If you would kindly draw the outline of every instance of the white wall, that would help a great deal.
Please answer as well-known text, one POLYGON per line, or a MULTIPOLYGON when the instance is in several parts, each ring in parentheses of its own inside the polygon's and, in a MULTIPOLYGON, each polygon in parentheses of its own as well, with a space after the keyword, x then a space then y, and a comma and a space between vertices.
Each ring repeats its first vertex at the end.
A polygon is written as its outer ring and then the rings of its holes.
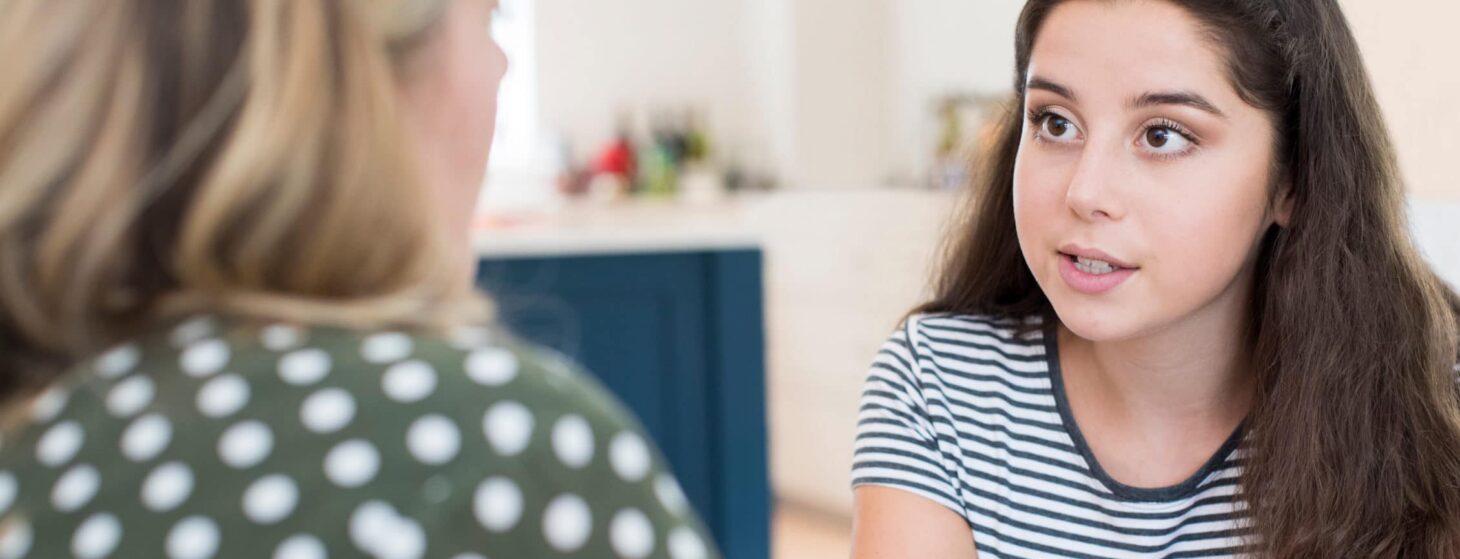
POLYGON ((891 29, 888 23, 896 0, 789 0, 794 7, 793 59, 796 67, 792 94, 794 112, 795 160, 786 181, 800 188, 839 188, 876 186, 887 181, 891 142, 888 136, 892 57, 888 47, 891 29))
POLYGON ((891 48, 895 58, 892 137, 895 151, 893 173, 910 180, 928 169, 934 147, 934 99, 947 94, 968 93, 994 94, 1008 92, 1013 81, 1014 25, 1024 0, 917 0, 896 3, 891 23, 893 27, 891 48))
POLYGON ((698 106, 708 110, 709 125, 718 133, 736 142, 761 135, 759 118, 751 118, 750 79, 742 34, 746 2, 739 0, 536 0, 538 64, 541 118, 545 127, 573 139, 580 156, 593 153, 612 137, 621 110, 631 110, 642 126, 646 110, 658 107, 698 106))
POLYGON ((776 172, 784 184, 798 188, 841 188, 873 186, 885 182, 893 152, 889 136, 892 52, 890 48, 892 0, 539 0, 536 7, 540 109, 544 126, 569 138, 581 156, 592 153, 613 135, 619 113, 628 108, 642 121, 646 109, 694 105, 708 109, 711 130, 723 153, 776 172))
POLYGON ((1454 27, 1460 19, 1460 4, 1451 0, 1407 0, 1401 3, 1370 0, 1340 0, 1363 51, 1379 99, 1399 153, 1400 163, 1413 193, 1429 197, 1460 200, 1460 177, 1454 167, 1460 157, 1460 104, 1460 47, 1454 27))

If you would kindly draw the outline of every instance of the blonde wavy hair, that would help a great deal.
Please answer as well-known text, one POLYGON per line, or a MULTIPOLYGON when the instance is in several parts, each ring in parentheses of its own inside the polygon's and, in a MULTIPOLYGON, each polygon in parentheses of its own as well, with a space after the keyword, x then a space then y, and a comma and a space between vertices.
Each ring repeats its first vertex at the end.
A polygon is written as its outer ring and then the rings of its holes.
POLYGON ((399 86, 407 78, 413 47, 437 28, 450 0, 0 0, 0 131, 0 400, 43 386, 84 358, 142 328, 186 313, 206 311, 309 323, 369 327, 389 325, 442 327, 487 318, 487 303, 473 291, 443 231, 405 133, 399 86))

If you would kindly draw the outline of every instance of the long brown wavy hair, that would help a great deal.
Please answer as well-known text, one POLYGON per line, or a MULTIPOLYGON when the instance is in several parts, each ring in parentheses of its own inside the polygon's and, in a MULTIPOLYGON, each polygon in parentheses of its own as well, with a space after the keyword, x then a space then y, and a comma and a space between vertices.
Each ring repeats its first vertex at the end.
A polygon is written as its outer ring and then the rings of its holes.
MULTIPOLYGON (((1269 113, 1278 130, 1273 162, 1292 198, 1291 223, 1268 231, 1261 245, 1247 332, 1254 352, 1258 393, 1247 420, 1247 450, 1241 483, 1258 554, 1272 558, 1387 557, 1460 557, 1460 395, 1455 372, 1460 299, 1421 259, 1408 232, 1403 189, 1393 150, 1356 43, 1336 0, 1168 0, 1189 12, 1227 56, 1230 81, 1246 102, 1269 113)), ((932 299, 913 312, 957 312, 1009 317, 1054 314, 1025 262, 1016 237, 1012 190, 1016 155, 1021 139, 1025 79, 1033 45, 1044 19, 1064 0, 1029 0, 1020 16, 1016 34, 1016 97, 976 179, 965 222, 951 239, 932 299)))
POLYGON ((150 325, 199 311, 305 323, 368 327, 391 325, 447 326, 486 317, 486 303, 474 293, 440 225, 411 149, 399 87, 411 68, 412 54, 448 13, 446 0, 0 0, 0 260, 0 402, 13 400, 54 380, 79 361, 150 325))

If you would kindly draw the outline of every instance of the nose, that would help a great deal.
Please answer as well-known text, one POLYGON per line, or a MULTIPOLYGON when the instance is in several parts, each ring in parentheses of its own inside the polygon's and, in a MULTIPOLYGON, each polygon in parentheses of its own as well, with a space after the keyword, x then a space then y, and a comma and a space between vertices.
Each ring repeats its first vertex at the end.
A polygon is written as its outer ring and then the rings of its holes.
POLYGON ((1066 192, 1066 205, 1081 219, 1089 221, 1111 220, 1116 222, 1125 216, 1125 208, 1121 198, 1119 186, 1122 180, 1119 154, 1111 150, 1100 149, 1093 144, 1087 144, 1087 148, 1082 153, 1076 169, 1072 176, 1066 192))
POLYGON ((491 51, 490 55, 494 57, 497 64, 497 75, 499 79, 503 78, 510 71, 511 65, 511 59, 507 54, 503 46, 493 38, 491 51))

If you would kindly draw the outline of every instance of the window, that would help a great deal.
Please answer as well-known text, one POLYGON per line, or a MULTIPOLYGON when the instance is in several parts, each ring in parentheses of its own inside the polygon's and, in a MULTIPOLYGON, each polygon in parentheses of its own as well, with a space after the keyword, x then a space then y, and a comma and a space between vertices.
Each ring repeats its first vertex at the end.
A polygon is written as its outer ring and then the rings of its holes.
POLYGON ((529 0, 501 0, 499 14, 494 19, 493 34, 510 61, 509 69, 502 83, 498 101, 497 123, 489 174, 528 172, 535 167, 539 145, 539 127, 538 116, 533 1, 529 0))

